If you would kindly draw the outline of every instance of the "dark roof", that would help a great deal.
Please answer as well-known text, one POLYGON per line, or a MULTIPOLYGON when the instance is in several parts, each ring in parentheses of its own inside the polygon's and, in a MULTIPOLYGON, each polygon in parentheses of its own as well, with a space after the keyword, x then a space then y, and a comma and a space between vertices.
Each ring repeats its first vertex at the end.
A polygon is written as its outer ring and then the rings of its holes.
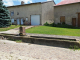
POLYGON ((80 0, 64 0, 59 3, 54 6, 57 6, 69 4, 78 3, 80 2, 80 0))
MULTIPOLYGON (((19 5, 9 6, 6 8, 13 7, 20 6, 29 5, 36 4, 40 4, 49 2, 53 2, 51 1, 46 1, 48 2, 39 2, 27 4, 19 5)), ((55 2, 53 0, 54 4, 55 2)))
POLYGON ((28 4, 18 5, 9 6, 6 8, 12 7, 21 6, 28 5, 37 4, 41 4, 41 2, 36 2, 38 3, 32 3, 28 4))

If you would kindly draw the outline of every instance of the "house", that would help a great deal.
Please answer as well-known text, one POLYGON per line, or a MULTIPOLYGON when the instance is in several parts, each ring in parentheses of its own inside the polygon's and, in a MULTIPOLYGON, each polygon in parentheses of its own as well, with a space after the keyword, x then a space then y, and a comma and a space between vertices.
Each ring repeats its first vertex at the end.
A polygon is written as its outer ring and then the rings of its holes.
POLYGON ((21 3, 21 5, 11 6, 7 7, 10 12, 10 13, 12 24, 14 24, 21 25, 19 24, 24 25, 42 25, 47 22, 50 23, 52 23, 54 20, 54 12, 53 14, 54 10, 53 5, 55 5, 55 2, 54 1, 40 2, 36 3, 24 4, 23 0, 21 3))
POLYGON ((57 25, 57 23, 61 23, 65 22, 66 24, 80 27, 80 0, 64 0, 54 6, 54 21, 57 25))

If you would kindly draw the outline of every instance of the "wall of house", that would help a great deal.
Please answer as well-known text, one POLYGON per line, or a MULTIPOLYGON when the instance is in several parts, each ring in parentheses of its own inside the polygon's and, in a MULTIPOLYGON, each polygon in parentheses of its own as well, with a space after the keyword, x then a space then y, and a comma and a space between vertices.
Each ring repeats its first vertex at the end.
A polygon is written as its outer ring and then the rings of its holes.
POLYGON ((42 3, 42 25, 47 22, 49 23, 53 23, 54 21, 54 7, 52 7, 56 4, 52 1, 48 2, 46 2, 42 3))
POLYGON ((22 19, 26 20, 27 17, 28 19, 29 20, 24 22, 24 24, 30 24, 31 21, 30 16, 33 15, 41 15, 42 9, 41 8, 41 4, 39 3, 37 4, 33 4, 20 6, 10 7, 8 7, 8 10, 11 11, 9 12, 14 11, 14 16, 11 16, 11 18, 15 19, 15 25, 17 22, 16 21, 19 17, 19 19, 24 18, 22 19), (19 13, 19 15, 16 14, 19 13))
MULTIPOLYGON (((54 9, 54 19, 55 21, 53 22, 57 23, 55 24, 60 23, 60 16, 65 16, 65 23, 69 25, 72 25, 72 18, 76 18, 77 19, 76 22, 78 21, 78 16, 77 12, 80 12, 80 4, 78 3, 74 3, 76 4, 71 4, 60 6, 55 6, 54 9)), ((77 23, 76 24, 77 26, 77 23)))

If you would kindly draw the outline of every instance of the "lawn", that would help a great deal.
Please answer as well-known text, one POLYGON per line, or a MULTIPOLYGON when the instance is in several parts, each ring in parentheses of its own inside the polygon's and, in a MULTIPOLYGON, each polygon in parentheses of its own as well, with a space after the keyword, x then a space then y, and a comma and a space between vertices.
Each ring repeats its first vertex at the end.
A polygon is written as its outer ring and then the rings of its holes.
POLYGON ((26 33, 30 33, 43 34, 55 35, 59 35, 72 36, 80 36, 80 29, 78 28, 66 28, 56 27, 44 26, 37 26, 39 27, 34 27, 26 30, 26 33))
POLYGON ((16 28, 20 27, 20 25, 11 25, 10 27, 2 28, 0 28, 0 31, 5 31, 16 28))

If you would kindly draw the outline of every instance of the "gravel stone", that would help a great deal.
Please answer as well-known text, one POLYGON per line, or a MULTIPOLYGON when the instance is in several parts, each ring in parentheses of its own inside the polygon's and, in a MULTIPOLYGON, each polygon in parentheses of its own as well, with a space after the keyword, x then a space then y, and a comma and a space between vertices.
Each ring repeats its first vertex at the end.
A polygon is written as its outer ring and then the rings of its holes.
POLYGON ((67 48, 56 47, 52 46, 40 45, 35 44, 23 43, 17 43, 12 41, 4 40, 0 40, 0 60, 10 60, 8 59, 13 60, 21 60, 19 59, 24 60, 80 60, 80 51, 78 50, 75 51, 67 48))

